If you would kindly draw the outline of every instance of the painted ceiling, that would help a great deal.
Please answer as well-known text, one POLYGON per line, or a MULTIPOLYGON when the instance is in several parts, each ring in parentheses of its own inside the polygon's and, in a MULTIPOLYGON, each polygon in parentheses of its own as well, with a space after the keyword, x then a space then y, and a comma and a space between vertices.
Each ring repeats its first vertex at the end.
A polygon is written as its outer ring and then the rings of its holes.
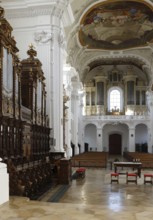
POLYGON ((144 1, 132 1, 134 0, 124 1, 109 1, 97 4, 88 10, 81 20, 81 29, 79 32, 79 39, 82 46, 86 46, 93 49, 124 49, 136 47, 143 46, 147 44, 147 42, 153 42, 153 8, 149 5, 142 3, 144 1))

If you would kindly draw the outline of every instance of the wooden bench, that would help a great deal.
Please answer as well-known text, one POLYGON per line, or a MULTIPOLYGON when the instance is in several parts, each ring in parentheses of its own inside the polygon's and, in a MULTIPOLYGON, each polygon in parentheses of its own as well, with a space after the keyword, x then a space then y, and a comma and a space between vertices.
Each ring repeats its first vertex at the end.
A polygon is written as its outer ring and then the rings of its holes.
POLYGON ((140 162, 142 163, 142 167, 145 168, 153 168, 153 154, 147 153, 130 152, 126 153, 128 152, 124 153, 124 156, 127 160, 136 162, 140 162))
POLYGON ((87 152, 77 155, 75 155, 75 156, 71 158, 72 166, 75 167, 100 167, 105 168, 107 167, 107 163, 108 153, 104 152, 87 152))

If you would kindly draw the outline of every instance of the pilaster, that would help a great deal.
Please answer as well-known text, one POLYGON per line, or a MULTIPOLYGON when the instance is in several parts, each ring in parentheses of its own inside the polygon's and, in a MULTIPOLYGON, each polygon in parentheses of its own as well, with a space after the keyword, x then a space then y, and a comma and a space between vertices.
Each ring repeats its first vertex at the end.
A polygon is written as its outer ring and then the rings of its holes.
POLYGON ((79 102, 78 87, 78 83, 77 78, 74 78, 72 83, 73 89, 71 98, 72 108, 72 112, 73 116, 71 128, 72 128, 72 141, 75 146, 75 155, 79 154, 78 141, 78 116, 79 114, 78 110, 79 102))
POLYGON ((52 133, 52 137, 54 140, 54 146, 51 146, 51 150, 60 151, 64 151, 63 144, 63 125, 64 121, 63 116, 63 54, 65 41, 64 39, 64 35, 62 30, 61 19, 60 17, 56 15, 55 10, 50 19, 51 26, 43 30, 38 29, 34 34, 35 41, 37 44, 39 56, 43 63, 44 71, 46 74, 47 101, 46 99, 47 106, 46 107, 47 111, 50 121, 50 127, 53 128, 52 133))
POLYGON ((84 95, 83 90, 82 92, 79 96, 79 100, 80 104, 79 102, 78 118, 79 119, 78 122, 78 142, 80 145, 80 153, 83 153, 85 149, 84 148, 84 136, 83 125, 82 120, 83 122, 83 114, 82 116, 83 110, 83 97, 84 95))
POLYGON ((50 86, 50 94, 52 111, 50 114, 51 125, 53 128, 53 136, 55 140, 55 145, 54 147, 55 151, 64 151, 63 146, 63 71, 62 52, 61 31, 61 20, 56 17, 55 19, 52 15, 51 23, 52 21, 51 31, 54 37, 52 42, 51 43, 50 54, 51 58, 50 63, 50 75, 51 79, 50 86))
POLYGON ((129 126, 129 147, 128 151, 131 152, 135 152, 135 129, 132 125, 130 128, 129 126))
POLYGON ((102 152, 103 151, 102 146, 102 136, 103 138, 102 132, 102 128, 99 128, 98 126, 97 131, 97 151, 102 152))
POLYGON ((150 126, 148 128, 148 151, 149 153, 153 153, 153 92, 151 89, 149 92, 148 90, 146 94, 147 96, 147 102, 148 110, 150 118, 150 126))
MULTIPOLYGON (((68 101, 66 105, 67 107, 67 120, 65 122, 65 136, 66 152, 66 157, 68 157, 68 158, 72 156, 71 138, 71 99, 69 99, 69 103, 68 101)), ((64 86, 65 90, 66 93, 69 98, 71 97, 72 88, 71 87, 71 77, 73 76, 72 71, 72 69, 68 67, 65 66, 64 70, 63 81, 64 86)))

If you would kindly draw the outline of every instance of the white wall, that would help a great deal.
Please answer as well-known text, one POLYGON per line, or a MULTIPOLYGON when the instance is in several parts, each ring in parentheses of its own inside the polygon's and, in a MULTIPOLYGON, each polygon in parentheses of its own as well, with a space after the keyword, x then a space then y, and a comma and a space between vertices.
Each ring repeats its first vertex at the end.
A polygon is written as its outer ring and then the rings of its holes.
MULTIPOLYGON (((19 55, 21 59, 27 58, 27 56, 28 56, 26 52, 27 52, 29 44, 33 43, 32 44, 36 47, 37 46, 35 41, 34 38, 34 33, 40 30, 50 30, 50 16, 47 15, 45 16, 27 17, 25 18, 16 18, 8 20, 10 24, 13 28, 13 33, 12 35, 14 36, 16 43, 17 41, 17 46, 19 50, 19 55)), ((39 55, 38 53, 38 57, 39 59, 39 55)))
POLYGON ((135 133, 135 143, 141 144, 149 142, 148 141, 148 134, 146 125, 140 124, 136 126, 135 133))

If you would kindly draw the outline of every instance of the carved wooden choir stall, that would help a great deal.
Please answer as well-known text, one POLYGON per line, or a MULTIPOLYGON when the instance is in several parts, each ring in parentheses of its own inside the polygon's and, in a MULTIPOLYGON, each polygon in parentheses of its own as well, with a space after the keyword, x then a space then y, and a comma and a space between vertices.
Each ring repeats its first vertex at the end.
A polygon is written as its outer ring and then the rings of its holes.
MULTIPOLYGON (((47 187, 51 185, 56 177, 56 172, 54 172, 53 153, 49 152, 50 133, 49 122, 46 113, 46 96, 45 79, 41 62, 36 57, 37 53, 31 45, 27 53, 30 56, 26 59, 20 61, 17 55, 18 49, 16 46, 16 42, 12 35, 12 28, 8 22, 4 17, 4 9, 0 7, 0 156, 3 160, 6 164, 7 162, 10 181, 10 195, 22 195, 27 196, 30 198, 36 198, 47 189, 47 187)), ((65 155, 63 154, 59 154, 59 160, 65 155)))

